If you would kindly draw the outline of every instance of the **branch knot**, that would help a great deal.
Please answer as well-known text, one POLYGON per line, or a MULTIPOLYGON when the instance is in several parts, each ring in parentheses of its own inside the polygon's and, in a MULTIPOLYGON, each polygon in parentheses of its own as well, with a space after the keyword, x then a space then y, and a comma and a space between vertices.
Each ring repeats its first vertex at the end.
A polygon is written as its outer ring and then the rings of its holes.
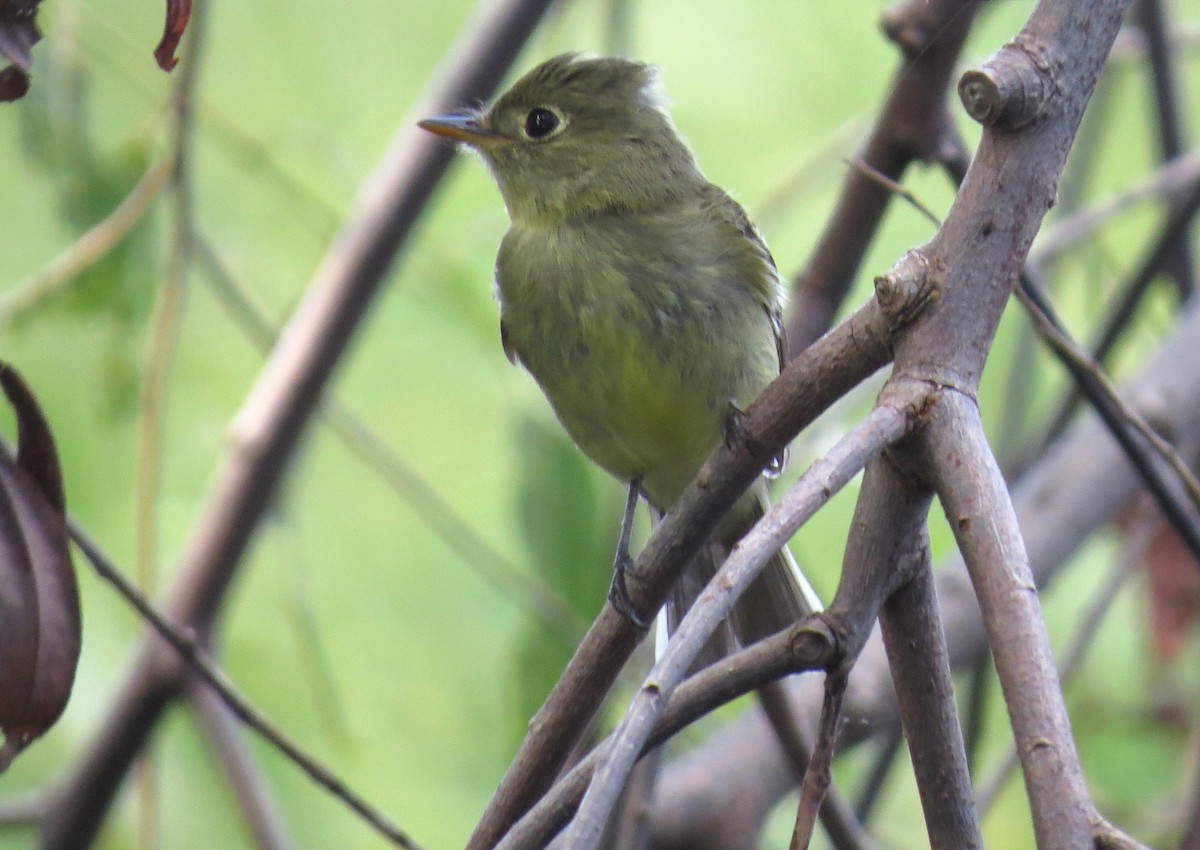
POLYGON ((961 102, 969 115, 983 126, 998 129, 1016 130, 1028 125, 1043 114, 1055 90, 1055 82, 1050 66, 1035 43, 1025 40, 1007 44, 979 68, 965 72, 959 81, 958 90, 961 102))
POLYGON ((914 249, 905 253, 885 275, 877 276, 874 280, 876 298, 892 333, 897 333, 921 314, 927 305, 938 297, 938 277, 934 261, 923 249, 914 249))
POLYGON ((818 668, 831 669, 841 663, 846 657, 844 643, 839 634, 820 613, 807 618, 793 626, 787 642, 791 659, 791 668, 799 672, 818 668))

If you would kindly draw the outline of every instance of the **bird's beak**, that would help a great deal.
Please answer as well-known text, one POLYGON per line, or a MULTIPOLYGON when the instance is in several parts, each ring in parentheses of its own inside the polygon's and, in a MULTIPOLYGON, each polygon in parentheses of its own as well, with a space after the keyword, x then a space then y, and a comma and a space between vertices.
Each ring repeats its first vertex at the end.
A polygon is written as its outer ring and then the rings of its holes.
POLYGON ((418 127, 435 134, 450 139, 476 145, 498 135, 481 124, 478 116, 473 114, 456 114, 426 119, 418 122, 418 127))

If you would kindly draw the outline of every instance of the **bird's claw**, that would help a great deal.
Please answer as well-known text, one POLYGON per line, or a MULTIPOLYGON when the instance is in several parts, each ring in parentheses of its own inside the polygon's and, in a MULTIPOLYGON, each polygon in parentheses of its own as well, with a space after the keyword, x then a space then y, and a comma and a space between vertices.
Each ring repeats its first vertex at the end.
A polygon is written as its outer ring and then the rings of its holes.
POLYGON ((651 624, 635 610, 626 583, 626 578, 633 565, 631 558, 627 552, 619 554, 614 564, 612 580, 608 594, 608 600, 615 610, 637 627, 643 630, 648 630, 651 624))

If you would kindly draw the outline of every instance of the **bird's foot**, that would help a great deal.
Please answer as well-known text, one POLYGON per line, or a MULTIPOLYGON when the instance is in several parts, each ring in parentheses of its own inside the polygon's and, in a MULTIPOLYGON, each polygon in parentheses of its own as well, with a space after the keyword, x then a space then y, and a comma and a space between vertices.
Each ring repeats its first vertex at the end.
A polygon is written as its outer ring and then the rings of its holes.
POLYGON ((734 403, 730 401, 727 411, 723 428, 724 441, 727 448, 734 449, 740 442, 753 457, 762 461, 764 474, 770 478, 777 478, 781 473, 787 458, 787 448, 777 454, 772 454, 756 439, 750 435, 743 422, 744 414, 734 403))
POLYGON ((613 569, 613 576, 608 595, 608 600, 616 611, 640 629, 648 630, 651 624, 635 610, 626 584, 627 574, 632 571, 633 561, 628 551, 618 553, 613 569))

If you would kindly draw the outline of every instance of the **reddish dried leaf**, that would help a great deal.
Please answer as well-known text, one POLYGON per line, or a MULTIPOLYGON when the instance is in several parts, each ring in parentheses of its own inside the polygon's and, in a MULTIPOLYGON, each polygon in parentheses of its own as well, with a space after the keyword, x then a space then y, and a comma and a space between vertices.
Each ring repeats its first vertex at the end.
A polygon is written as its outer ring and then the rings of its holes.
POLYGON ((1146 566, 1150 588, 1155 648, 1160 660, 1168 663, 1176 659, 1183 648, 1190 632, 1200 617, 1200 567, 1183 541, 1169 523, 1163 522, 1156 528, 1147 553, 1146 566))
POLYGON ((171 70, 178 64, 178 59, 175 54, 186 28, 191 12, 192 0, 167 0, 167 12, 163 37, 155 50, 155 57, 160 67, 167 72, 171 70))
POLYGON ((44 733, 60 716, 69 697, 81 648, 81 623, 77 586, 70 558, 60 469, 50 430, 31 392, 12 368, 0 363, 0 384, 16 411, 19 434, 18 459, 0 458, 0 580, 6 585, 0 589, 0 674, 10 678, 0 683, 0 726, 6 738, 0 753, 0 771, 30 742, 44 733))
POLYGON ((1150 594, 1149 603, 1153 647, 1159 662, 1170 663, 1176 659, 1186 643, 1189 632, 1200 618, 1200 566, 1185 543, 1146 493, 1140 493, 1130 500, 1117 516, 1117 525, 1126 536, 1147 533, 1142 565, 1146 571, 1150 594), (1146 532, 1138 532, 1140 526, 1146 532))

